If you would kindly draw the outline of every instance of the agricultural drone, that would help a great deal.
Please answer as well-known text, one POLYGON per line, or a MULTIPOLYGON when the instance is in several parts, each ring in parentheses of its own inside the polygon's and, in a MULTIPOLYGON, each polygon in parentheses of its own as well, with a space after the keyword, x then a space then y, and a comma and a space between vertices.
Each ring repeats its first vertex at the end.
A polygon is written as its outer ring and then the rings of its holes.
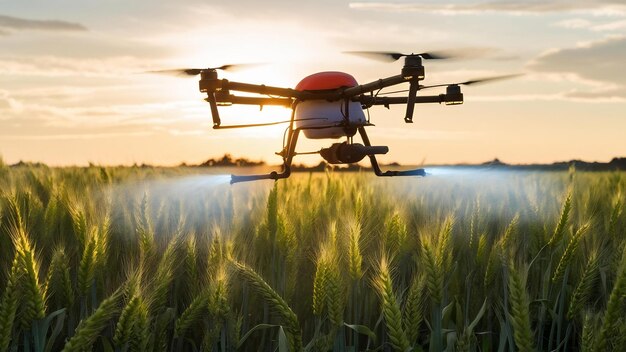
POLYGON ((376 57, 393 61, 405 58, 400 74, 359 85, 352 75, 342 72, 319 72, 306 77, 299 82, 294 89, 229 81, 218 77, 218 70, 231 70, 241 65, 226 65, 210 68, 192 68, 151 72, 180 74, 190 76, 200 75, 199 90, 207 95, 205 99, 210 105, 214 129, 247 128, 289 123, 283 140, 283 149, 275 154, 283 158, 282 171, 256 175, 231 175, 231 183, 268 179, 276 180, 290 177, 293 158, 298 155, 309 154, 320 154, 329 164, 350 164, 358 162, 368 156, 376 176, 426 176, 424 169, 400 171, 382 171, 375 156, 388 153, 389 147, 372 145, 365 128, 374 126, 364 112, 371 107, 381 105, 388 108, 393 104, 406 104, 405 123, 412 123, 415 104, 434 103, 456 105, 463 103, 462 85, 470 85, 512 77, 512 75, 485 78, 456 83, 424 86, 419 83, 425 78, 425 70, 422 61, 447 59, 453 57, 447 52, 430 52, 405 54, 392 52, 351 52, 349 53, 376 57), (292 109, 291 118, 287 121, 250 124, 222 125, 218 108, 234 104, 286 107, 292 109), (296 147, 301 131, 308 139, 330 139, 347 138, 344 142, 334 143, 329 147, 313 152, 297 152, 296 147), (417 96, 419 90, 446 86, 445 94, 417 96), (408 89, 394 92, 380 93, 383 89, 408 82, 408 89), (239 96, 232 92, 254 93, 259 96, 239 96), (354 142, 353 138, 358 132, 364 144, 354 142), (407 96, 388 96, 388 95, 407 92, 407 96))

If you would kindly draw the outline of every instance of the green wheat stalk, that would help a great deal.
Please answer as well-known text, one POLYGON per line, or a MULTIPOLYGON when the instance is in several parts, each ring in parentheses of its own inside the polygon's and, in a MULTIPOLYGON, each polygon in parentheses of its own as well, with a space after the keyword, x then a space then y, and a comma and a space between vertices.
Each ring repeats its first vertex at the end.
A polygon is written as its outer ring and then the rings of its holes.
POLYGON ((113 337, 113 343, 115 347, 122 348, 126 344, 127 344, 131 337, 133 329, 134 319, 138 312, 139 306, 141 302, 140 298, 134 295, 124 307, 121 312, 115 330, 113 337))
POLYGON ((434 304, 437 305, 442 302, 443 290, 443 273, 440 264, 435 255, 432 241, 423 240, 422 243, 421 249, 422 254, 420 258, 423 269, 424 269, 426 281, 426 286, 430 297, 434 304))
POLYGON ((624 251, 622 255, 622 259, 616 281, 610 294, 600 331, 596 341, 595 342, 595 351, 607 351, 613 349, 620 321, 623 317, 624 305, 625 307, 624 297, 626 294, 626 251, 624 251))
POLYGON ((534 351, 533 340, 533 334, 531 328, 529 312, 529 301, 526 289, 526 273, 524 269, 520 271, 511 261, 508 267, 508 289, 511 312, 512 323, 515 343, 519 351, 526 352, 534 351))
POLYGON ((298 351, 302 348, 301 336, 301 332, 297 316, 280 295, 255 271, 244 264, 231 260, 231 264, 239 274, 255 288, 257 292, 261 294, 266 301, 270 303, 273 310, 277 312, 280 317, 284 320, 286 329, 290 334, 290 340, 291 350, 298 351))
POLYGON ((197 322, 202 315, 207 309, 209 305, 209 301, 210 295, 208 292, 202 292, 194 298, 190 304, 181 314, 176 321, 175 326, 175 332, 176 336, 183 336, 186 330, 190 327, 197 322))
POLYGON ((596 251, 593 251, 590 255, 584 268, 580 281, 573 292, 568 311, 568 318, 572 319, 582 310, 584 305, 589 299, 593 291, 595 283, 598 277, 600 264, 599 257, 596 251))
POLYGON ((15 249, 19 265, 23 274, 20 286, 21 290, 20 322, 21 328, 25 329, 29 328, 34 321, 44 318, 46 309, 45 304, 46 299, 44 295, 44 289, 40 283, 39 276, 39 265, 34 253, 34 249, 31 243, 28 235, 23 227, 15 223, 10 229, 10 233, 15 249))
POLYGON ((405 330, 410 344, 415 344, 418 337, 419 330, 424 318, 423 310, 424 308, 424 299, 422 298, 425 286, 424 275, 415 275, 410 285, 406 299, 404 310, 404 330, 405 330))
POLYGON ((83 297, 87 295, 94 281, 97 256, 96 249, 97 251, 97 241, 95 233, 95 228, 93 228, 91 237, 87 241, 82 254, 78 269, 77 282, 79 295, 83 297))
POLYGON ((391 344, 395 351, 408 351, 410 347, 409 341, 403 327, 402 316, 399 303, 393 290, 393 286, 388 261, 386 256, 382 256, 379 262, 376 275, 373 280, 373 285, 381 300, 381 308, 384 318, 388 336, 391 344))
POLYGON ((568 222, 572 206, 572 191, 570 190, 567 195, 565 200, 563 204, 559 219, 556 226, 554 231, 550 239, 547 244, 548 246, 552 247, 556 245, 560 241, 563 236, 566 227, 568 222))
POLYGON ((72 281, 70 275, 69 259, 65 253, 65 250, 61 247, 54 250, 46 278, 44 293, 48 299, 53 298, 56 303, 57 308, 65 307, 69 307, 73 305, 74 294, 73 290, 72 281))
POLYGON ((76 329, 75 334, 68 340, 63 349, 63 352, 83 351, 91 349, 93 344, 101 334, 102 330, 105 329, 113 317, 118 314, 120 310, 119 306, 123 293, 123 287, 120 287, 112 294, 107 298, 103 300, 93 314, 82 320, 76 329))
POLYGON ((362 262, 363 264, 363 258, 360 245, 361 235, 361 231, 362 231, 360 222, 356 221, 351 227, 349 233, 349 245, 348 249, 349 267, 349 273, 352 280, 356 281, 360 280, 363 275, 362 262))
POLYGON ((561 257, 558 264, 554 274, 552 278, 553 283, 559 282, 562 278, 564 274, 566 269, 571 263, 574 257, 574 255, 579 245, 582 236, 586 233, 589 228, 589 224, 587 223, 579 228, 574 234, 570 240, 567 246, 565 251, 561 257))
POLYGON ((20 296, 19 291, 19 284, 23 275, 17 252, 12 263, 11 268, 2 297, 0 301, 0 351, 7 351, 11 338, 15 317, 17 310, 20 296))

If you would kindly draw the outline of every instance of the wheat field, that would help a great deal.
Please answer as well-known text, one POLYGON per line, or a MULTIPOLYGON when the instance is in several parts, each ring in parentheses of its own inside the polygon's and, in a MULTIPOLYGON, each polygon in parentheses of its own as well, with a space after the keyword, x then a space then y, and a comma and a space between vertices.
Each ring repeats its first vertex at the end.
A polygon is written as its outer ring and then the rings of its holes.
POLYGON ((368 173, 299 173, 284 181, 228 186, 227 177, 192 168, 52 168, 30 165, 11 167, 0 165, 0 351, 427 351, 596 351, 626 351, 626 219, 624 213, 626 177, 623 173, 545 172, 470 172, 437 177, 379 179, 368 173))

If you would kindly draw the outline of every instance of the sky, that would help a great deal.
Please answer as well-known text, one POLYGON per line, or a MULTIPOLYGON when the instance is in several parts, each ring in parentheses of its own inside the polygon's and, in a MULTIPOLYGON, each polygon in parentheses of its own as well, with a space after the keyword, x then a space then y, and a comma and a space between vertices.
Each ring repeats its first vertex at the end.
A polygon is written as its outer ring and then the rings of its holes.
MULTIPOLYGON (((413 124, 404 124, 404 106, 370 108, 371 121, 377 126, 368 129, 373 144, 389 146, 390 152, 381 161, 409 164, 474 163, 495 159, 510 163, 544 163, 575 159, 604 162, 626 154, 626 4, 623 0, 546 0, 540 1, 456 0, 350 1, 336 0, 300 1, 286 0, 266 1, 54 0, 0 0, 0 154, 5 163, 28 161, 59 165, 108 165, 197 163, 228 153, 278 165, 284 126, 213 131, 209 108, 197 86, 197 79, 142 73, 151 70, 185 67, 212 67, 230 63, 263 63, 247 70, 219 73, 230 80, 293 88, 304 76, 321 71, 345 71, 362 83, 400 73, 402 62, 381 62, 343 53, 356 50, 375 50, 407 52, 465 48, 482 53, 465 59, 424 62, 426 70, 425 84, 449 83, 502 74, 525 73, 519 78, 463 88, 466 103, 456 106, 417 104, 413 124)), ((288 108, 221 107, 222 123, 278 121, 290 117, 288 108)), ((303 141, 300 151, 317 150, 338 141, 303 141)), ((316 165, 320 156, 301 157, 295 161, 316 165)), ((419 92, 440 95, 445 89, 419 92)))

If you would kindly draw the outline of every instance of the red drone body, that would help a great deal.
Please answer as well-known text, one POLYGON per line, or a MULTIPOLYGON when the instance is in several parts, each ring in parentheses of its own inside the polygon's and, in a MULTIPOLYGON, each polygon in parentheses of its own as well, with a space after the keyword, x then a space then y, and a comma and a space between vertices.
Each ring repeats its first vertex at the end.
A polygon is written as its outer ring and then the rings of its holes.
MULTIPOLYGON (((356 132, 356 127, 364 126, 367 122, 361 104, 355 101, 351 101, 347 103, 344 101, 328 101, 312 100, 302 102, 297 105, 295 109, 295 123, 296 128, 302 128, 305 136, 311 139, 334 139, 347 136, 352 137, 356 132), (342 122, 346 117, 350 123, 350 128, 339 127, 314 129, 309 127, 319 127, 342 122)), ((295 89, 299 91, 326 91, 354 87, 358 85, 356 79, 347 73, 332 71, 330 72, 319 72, 306 77, 299 82, 295 89)))

